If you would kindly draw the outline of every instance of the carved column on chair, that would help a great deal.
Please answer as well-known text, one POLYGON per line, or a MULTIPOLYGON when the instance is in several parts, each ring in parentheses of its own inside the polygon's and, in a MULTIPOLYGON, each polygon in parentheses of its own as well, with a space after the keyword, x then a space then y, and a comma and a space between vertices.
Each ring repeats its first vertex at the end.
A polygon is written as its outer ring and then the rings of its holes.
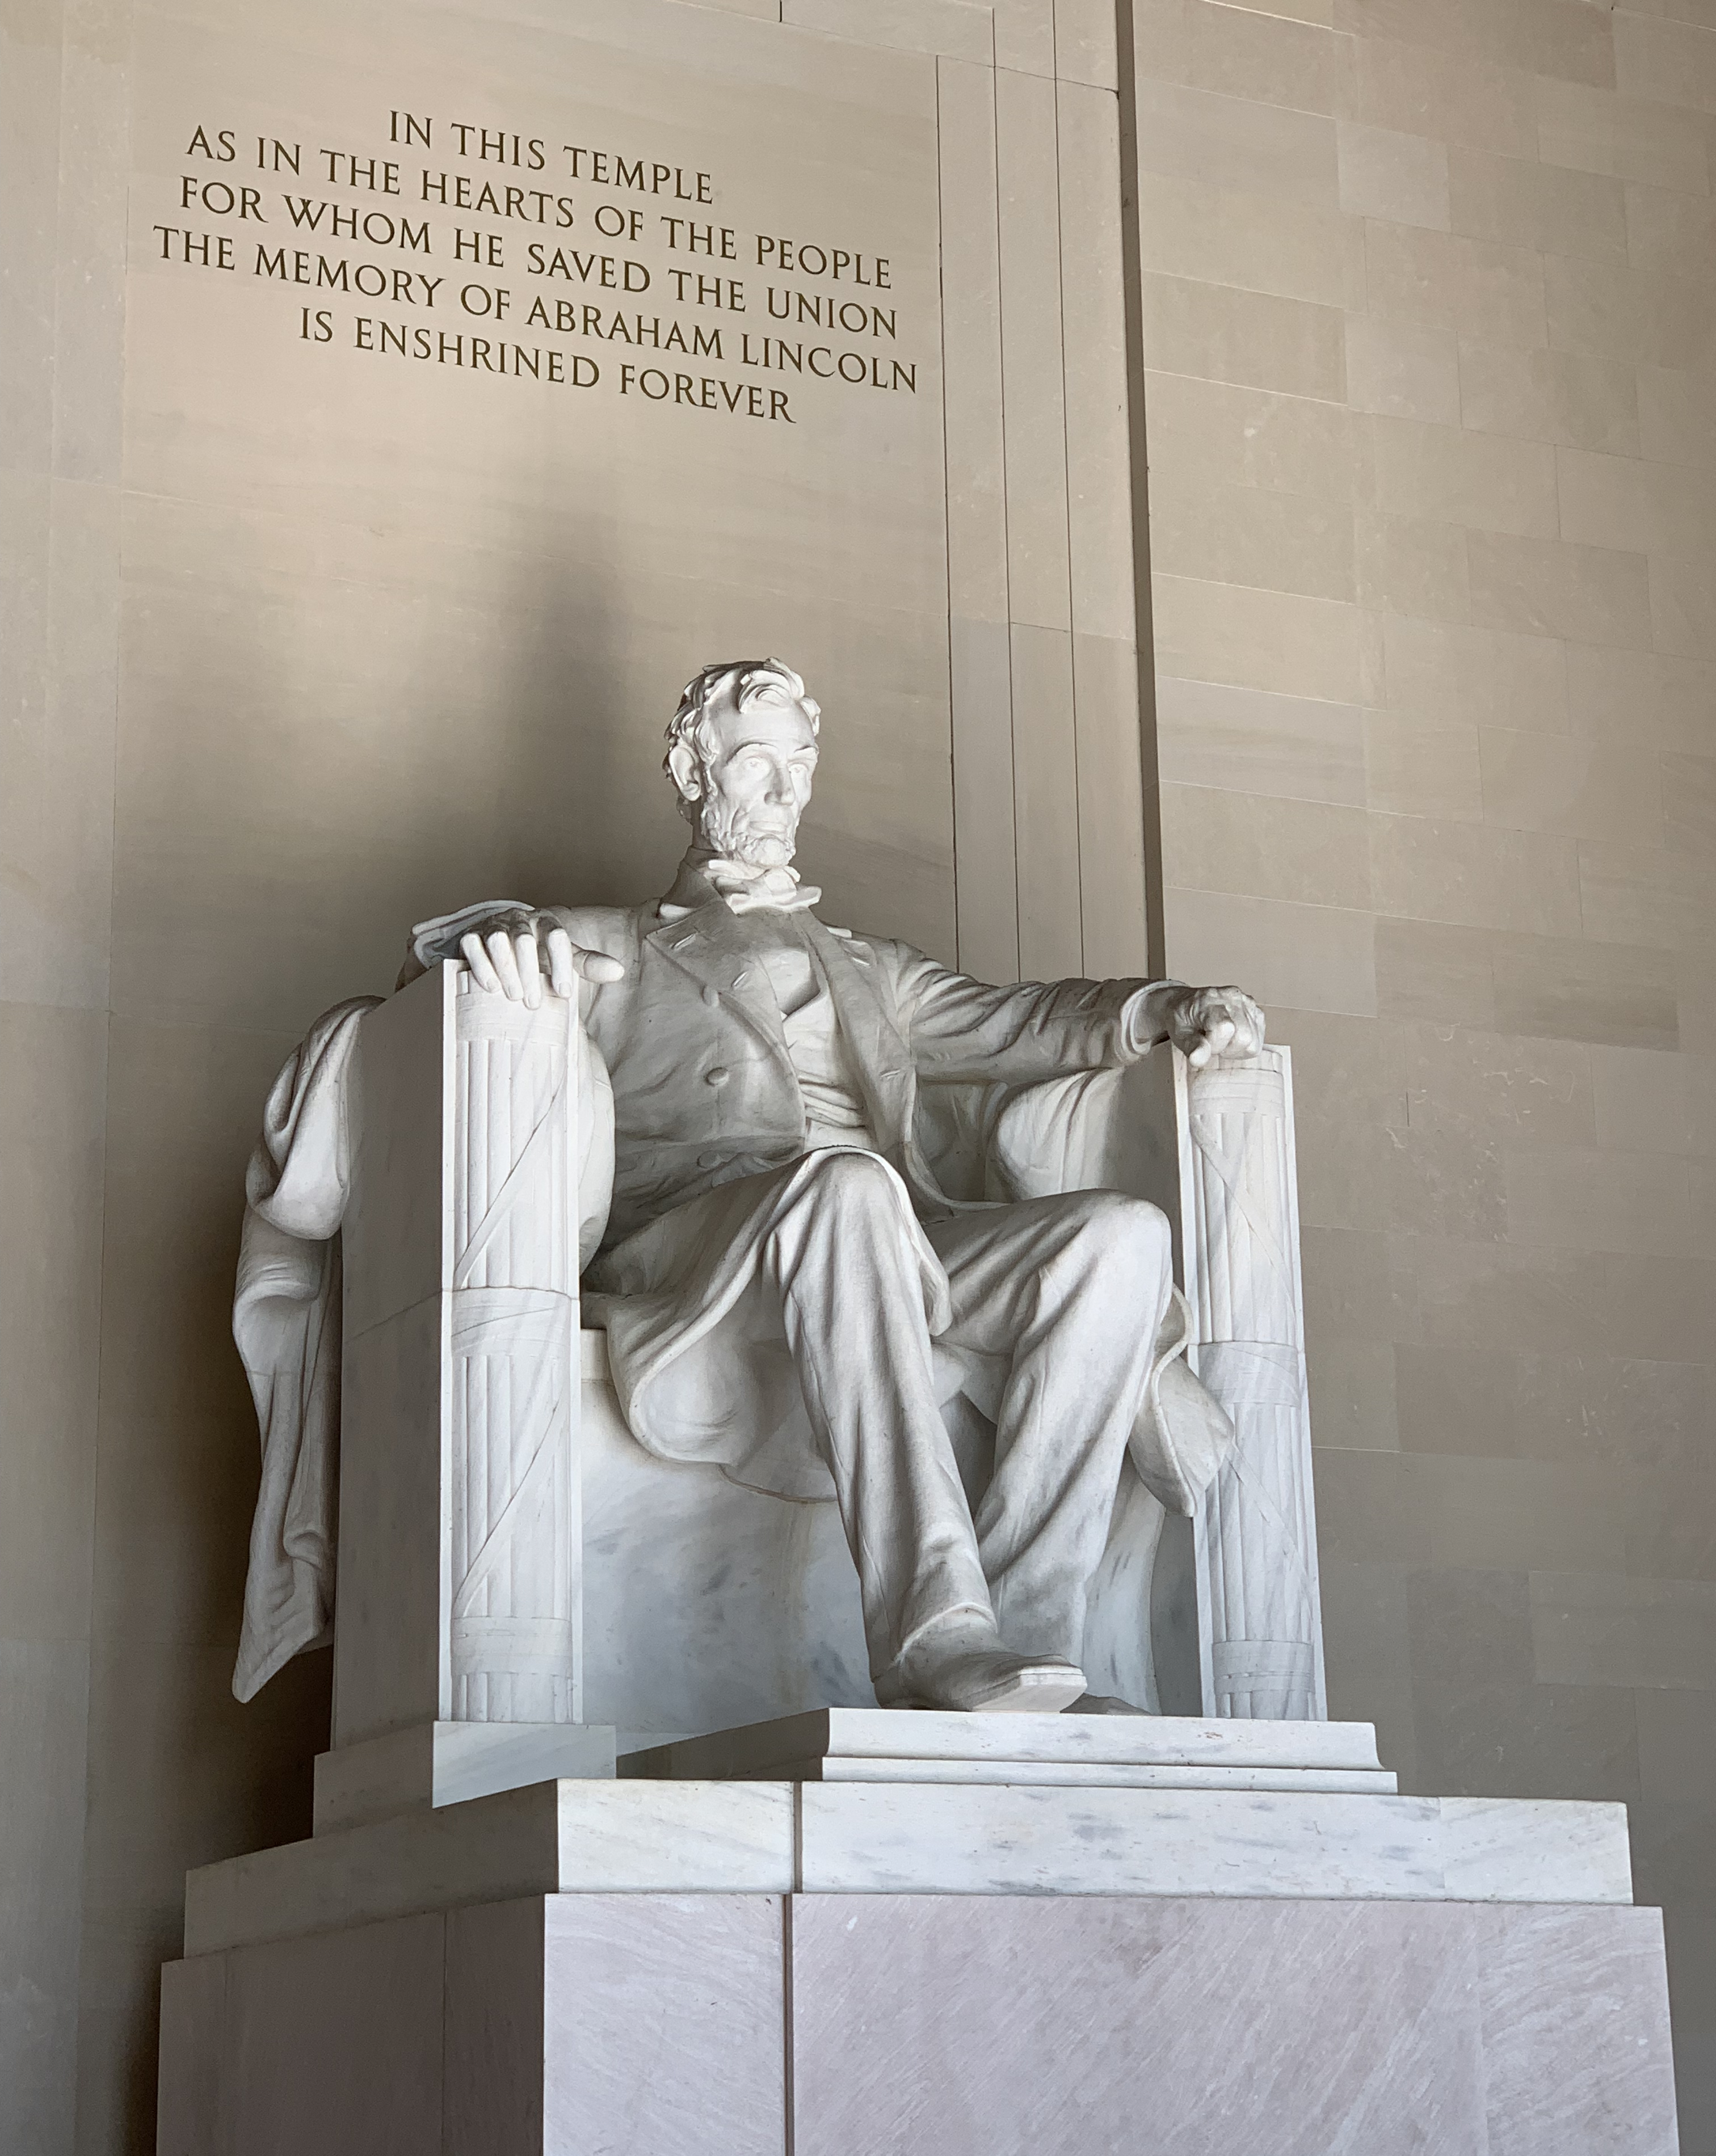
POLYGON ((1181 1123, 1186 1285, 1195 1317, 1198 1373, 1233 1419, 1238 1434, 1235 1452, 1207 1493, 1198 1530, 1200 1623, 1206 1712, 1238 1718, 1322 1719, 1326 1713, 1299 1261, 1290 1060, 1287 1050, 1271 1046, 1255 1062, 1181 1070, 1186 1095, 1181 1123))
POLYGON ((569 1722, 580 1719, 579 1491, 575 1450, 578 1339, 578 1242, 575 1004, 549 996, 537 1010, 476 992, 460 968, 455 1003, 449 1229, 451 1240, 449 1573, 452 1719, 466 1722, 569 1722))

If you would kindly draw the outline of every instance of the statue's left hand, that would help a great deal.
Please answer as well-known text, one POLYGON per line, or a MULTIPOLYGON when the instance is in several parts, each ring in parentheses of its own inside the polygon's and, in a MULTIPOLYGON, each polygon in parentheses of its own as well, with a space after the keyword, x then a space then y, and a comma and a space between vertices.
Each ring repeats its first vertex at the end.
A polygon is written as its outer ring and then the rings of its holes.
POLYGON ((1265 1042, 1265 1014, 1254 999, 1234 986, 1181 988, 1166 1012, 1169 1040, 1185 1054, 1192 1068, 1200 1070, 1214 1060, 1252 1057, 1260 1052, 1265 1042))

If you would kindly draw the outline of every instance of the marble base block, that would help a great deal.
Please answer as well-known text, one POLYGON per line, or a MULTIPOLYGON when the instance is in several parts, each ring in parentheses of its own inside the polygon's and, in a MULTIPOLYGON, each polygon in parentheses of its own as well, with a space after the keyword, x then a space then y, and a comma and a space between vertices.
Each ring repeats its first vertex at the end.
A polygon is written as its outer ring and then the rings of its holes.
POLYGON ((163 1972, 158 2156, 522 2156, 609 2148, 638 2156, 1006 2156, 1172 2149, 1195 2156, 1672 2156, 1677 2146, 1661 1921, 1655 1909, 1421 1902, 715 1893, 535 1894, 190 1957, 163 1972))
POLYGON ((1109 1787, 586 1779, 561 1780, 337 1831, 201 1868, 187 1876, 185 1948, 191 1955, 527 1894, 783 1892, 984 1897, 1148 1895, 1625 1904, 1631 1897, 1626 1810, 1621 1805, 1302 1792, 1109 1787))
POLYGON ((553 1723, 459 1722, 438 1720, 341 1747, 316 1757, 314 1768, 314 1830, 319 1834, 371 1823, 409 1810, 442 1807, 552 1779, 577 1778, 613 1779, 616 1770, 616 1733, 613 1727, 553 1723))

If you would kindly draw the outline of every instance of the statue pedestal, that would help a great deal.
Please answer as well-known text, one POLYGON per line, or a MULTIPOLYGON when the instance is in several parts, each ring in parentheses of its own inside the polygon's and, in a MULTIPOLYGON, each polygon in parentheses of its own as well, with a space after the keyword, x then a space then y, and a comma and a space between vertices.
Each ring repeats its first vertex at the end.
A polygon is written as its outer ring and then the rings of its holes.
POLYGON ((1617 1805, 1409 1798, 1387 1793, 1368 1727, 826 1712, 623 1761, 621 1779, 563 1779, 338 1830, 190 1874, 184 1958, 163 1972, 160 2156, 257 2156, 275 2150, 513 2156, 613 2147, 634 2156, 845 2156, 1184 2148, 1210 2156, 1441 2150, 1577 2156, 1672 2156, 1676 2145, 1661 1917, 1631 1907, 1625 1810, 1617 1805), (678 1779, 684 1769, 777 1779, 678 1779))
POLYGON ((350 1073, 334 1742, 317 1763, 314 1837, 190 1874, 183 1956, 162 1975, 160 2156, 534 2156, 611 2149, 632 2156, 1052 2156, 1173 2148, 1205 2155, 1672 2156, 1675 2142, 1661 1918, 1633 1907, 1622 1807, 1400 1797, 1366 1726, 1324 1722, 1286 1055, 1195 1075, 1174 1058, 1076 1080, 1077 1115, 1051 1085, 967 1168, 979 1197, 998 1162, 1014 1197, 1112 1188, 1164 1205, 1195 1329, 1197 1370, 1236 1423, 1236 1455, 1184 1522, 1125 1476, 1082 1649, 1093 1688, 1179 1710, 1141 1717, 951 1716, 875 1708, 852 1563, 833 1506, 795 1503, 644 1451, 622 1419, 601 1334, 582 1329, 578 1259, 602 1091, 568 1005, 528 1011, 480 996, 448 964, 362 1019, 350 1073))

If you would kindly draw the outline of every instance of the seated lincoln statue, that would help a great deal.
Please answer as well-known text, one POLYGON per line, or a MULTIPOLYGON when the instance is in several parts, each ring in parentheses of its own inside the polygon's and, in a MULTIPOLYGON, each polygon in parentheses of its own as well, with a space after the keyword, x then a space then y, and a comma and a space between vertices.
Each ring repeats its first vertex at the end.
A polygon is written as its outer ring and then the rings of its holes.
POLYGON ((607 1238, 584 1277, 585 1311, 607 1329, 614 1383, 632 1435, 654 1454, 746 1472, 748 1455, 781 1436, 779 1416, 745 1411, 747 1373, 767 1348, 796 1381, 807 1473, 830 1476, 858 1576, 875 1693, 881 1705, 992 1711, 1128 1711, 1125 1701, 1089 1698, 1080 1663, 1087 1593, 1102 1555, 1124 1458, 1179 1511, 1191 1510, 1231 1435, 1219 1408, 1179 1369, 1176 1431, 1159 1379, 1175 1345, 1169 1221, 1147 1202, 1103 1189, 1008 1203, 957 1202, 939 1188, 913 1132, 919 1081, 1030 1083, 1128 1063, 1170 1041, 1197 1065, 1261 1049, 1262 1014, 1238 989, 1128 980, 988 987, 902 944, 826 925, 791 863, 817 765, 819 709, 793 670, 769 659, 708 665, 688 685, 669 728, 665 767, 695 837, 665 898, 636 908, 479 905, 418 927, 403 978, 462 957, 479 991, 537 1006, 547 994, 573 998, 614 1089, 615 1172, 607 1238), (993 1471, 973 1508, 941 1410, 948 1364, 994 1430, 993 1471))

